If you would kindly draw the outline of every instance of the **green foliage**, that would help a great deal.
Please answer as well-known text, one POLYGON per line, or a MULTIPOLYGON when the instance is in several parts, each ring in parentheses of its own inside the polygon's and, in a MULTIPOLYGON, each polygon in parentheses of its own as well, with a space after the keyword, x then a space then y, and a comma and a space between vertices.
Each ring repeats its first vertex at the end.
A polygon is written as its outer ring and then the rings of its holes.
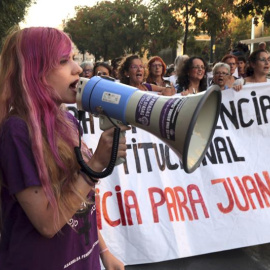
POLYGON ((181 23, 173 14, 174 10, 173 7, 166 2, 157 1, 156 3, 152 3, 150 7, 151 11, 149 19, 149 23, 150 41, 148 45, 149 55, 156 55, 161 50, 168 47, 175 49, 177 48, 177 43, 180 39, 183 34, 183 28, 181 27, 181 23))
POLYGON ((238 2, 234 7, 233 13, 240 18, 245 18, 249 16, 254 17, 254 23, 257 24, 258 22, 258 17, 262 17, 264 22, 266 26, 270 26, 270 0, 243 0, 238 2))
POLYGON ((187 44, 189 36, 193 37, 195 35, 199 33, 199 27, 197 27, 198 19, 199 19, 198 15, 199 9, 196 7, 200 4, 200 0, 191 0, 193 1, 185 0, 169 0, 168 3, 175 12, 175 14, 177 18, 181 23, 184 30, 183 43, 183 53, 186 54, 187 52, 187 44))
POLYGON ((227 19, 226 15, 230 12, 233 0, 215 0, 217 1, 209 0, 191 0, 152 0, 153 5, 159 6, 163 6, 164 11, 166 6, 169 10, 170 14, 174 14, 174 18, 178 21, 173 25, 177 25, 182 31, 178 30, 178 34, 180 34, 183 38, 183 42, 184 54, 186 54, 188 50, 187 47, 188 42, 192 42, 192 38, 202 32, 207 33, 214 36, 225 28, 227 27, 227 19))
POLYGON ((249 38, 250 34, 250 16, 263 16, 265 21, 270 21, 270 0, 245 0, 241 1, 227 0, 151 0, 148 7, 142 4, 142 0, 115 0, 114 2, 108 1, 102 1, 93 7, 77 7, 77 15, 67 23, 65 31, 69 33, 77 46, 81 52, 88 52, 94 54, 97 59, 102 58, 109 59, 130 53, 137 53, 142 55, 147 48, 149 56, 158 54, 162 49, 170 47, 175 50, 178 42, 182 40, 184 44, 184 52, 192 55, 201 53, 207 49, 207 42, 202 42, 196 43, 194 37, 201 33, 208 34, 215 43, 216 49, 216 59, 227 53, 231 47, 240 40, 249 38), (233 14, 239 17, 242 20, 233 20, 233 14))
POLYGON ((195 25, 200 28, 201 31, 205 31, 210 35, 215 35, 227 29, 229 20, 228 18, 232 8, 233 2, 232 0, 219 0, 211 1, 213 0, 209 0, 205 1, 200 1, 200 2, 197 7, 201 12, 197 19, 196 17, 195 25))
POLYGON ((0 3, 0 14, 2 14, 0 17, 0 49, 2 46, 2 42, 4 37, 6 36, 9 29, 23 20, 25 16, 27 8, 35 1, 31 0, 1 0, 0 3))
POLYGON ((200 41, 196 40, 194 36, 193 36, 189 38, 187 45, 187 54, 190 56, 198 56, 202 57, 207 61, 209 61, 209 52, 210 48, 209 41, 200 41))
POLYGON ((107 1, 103 1, 92 7, 77 7, 77 13, 75 18, 67 22, 67 24, 64 31, 70 34, 74 42, 82 53, 87 52, 94 55, 96 59, 104 58, 105 60, 114 58, 129 53, 137 53, 141 55, 143 54, 145 47, 145 41, 149 35, 147 20, 149 14, 146 6, 142 5, 140 0, 116 0, 113 2, 107 1))
POLYGON ((247 16, 249 17, 241 19, 237 18, 234 18, 229 25, 230 34, 231 42, 232 40, 232 45, 233 47, 241 40, 249 39, 251 36, 251 28, 252 20, 251 16, 247 16))

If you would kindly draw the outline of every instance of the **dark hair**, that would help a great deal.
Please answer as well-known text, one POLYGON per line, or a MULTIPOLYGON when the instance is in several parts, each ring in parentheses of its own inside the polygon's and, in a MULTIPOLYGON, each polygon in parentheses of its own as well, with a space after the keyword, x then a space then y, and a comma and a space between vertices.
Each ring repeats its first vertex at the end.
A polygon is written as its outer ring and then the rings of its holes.
MULTIPOLYGON (((190 83, 189 74, 189 73, 193 66, 193 60, 198 59, 199 59, 204 63, 205 69, 205 75, 200 82, 199 87, 199 92, 203 91, 207 89, 207 79, 208 65, 206 61, 201 57, 193 56, 186 60, 184 64, 180 75, 178 76, 177 81, 177 82, 181 88, 186 89, 184 90, 188 89, 190 83)), ((180 93, 182 90, 183 89, 180 89, 180 93)))
POLYGON ((167 68, 166 73, 163 75, 166 77, 170 77, 172 72, 176 71, 174 70, 174 66, 172 67, 167 68))
POLYGON ((151 66, 153 62, 157 61, 161 62, 162 66, 162 72, 161 76, 163 77, 166 71, 166 65, 162 59, 162 58, 158 56, 153 56, 155 57, 152 57, 149 61, 147 65, 148 69, 148 73, 147 80, 146 78, 147 83, 155 83, 154 79, 151 73, 151 66))
POLYGON ((119 79, 118 71, 119 67, 120 64, 123 58, 124 57, 117 57, 119 58, 115 58, 111 60, 112 72, 112 77, 116 78, 114 79, 119 79))
POLYGON ((242 56, 246 57, 249 53, 249 50, 248 45, 240 42, 238 42, 238 43, 235 47, 232 52, 233 55, 238 56, 236 57, 242 56))
POLYGON ((126 76, 125 72, 128 72, 130 67, 133 60, 137 59, 141 60, 141 58, 137 55, 130 55, 124 58, 123 59, 120 64, 119 67, 118 72, 119 70, 118 74, 120 82, 128 85, 130 84, 130 80, 129 77, 126 76))
POLYGON ((109 76, 113 75, 112 74, 112 68, 108 63, 104 62, 97 62, 94 64, 93 73, 95 75, 97 75, 96 72, 97 67, 100 67, 101 66, 105 68, 109 71, 109 76))
POLYGON ((263 49, 258 49, 260 50, 256 50, 251 53, 248 59, 248 65, 247 70, 246 72, 247 76, 252 76, 254 73, 254 69, 255 68, 251 67, 250 63, 251 63, 255 64, 258 59, 259 55, 263 52, 267 53, 269 52, 263 49))
POLYGON ((111 65, 113 69, 117 69, 119 65, 123 58, 124 57, 117 57, 119 58, 115 58, 111 60, 111 65))
POLYGON ((241 55, 241 56, 236 57, 238 58, 238 62, 241 61, 245 63, 247 62, 246 58, 245 57, 241 55))

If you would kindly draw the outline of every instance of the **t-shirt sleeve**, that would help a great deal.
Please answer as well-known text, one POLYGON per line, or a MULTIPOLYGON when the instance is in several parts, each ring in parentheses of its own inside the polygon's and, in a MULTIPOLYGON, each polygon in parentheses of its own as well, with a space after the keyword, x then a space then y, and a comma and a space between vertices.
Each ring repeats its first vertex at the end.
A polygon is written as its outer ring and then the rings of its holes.
POLYGON ((144 83, 144 84, 148 90, 148 91, 152 91, 152 87, 150 83, 144 83))
POLYGON ((41 184, 38 174, 35 160, 33 155, 28 129, 26 123, 21 119, 16 117, 12 117, 7 120, 3 127, 3 131, 0 138, 0 163, 2 174, 3 180, 8 189, 10 194, 15 194, 24 189, 31 186, 40 186, 41 184))

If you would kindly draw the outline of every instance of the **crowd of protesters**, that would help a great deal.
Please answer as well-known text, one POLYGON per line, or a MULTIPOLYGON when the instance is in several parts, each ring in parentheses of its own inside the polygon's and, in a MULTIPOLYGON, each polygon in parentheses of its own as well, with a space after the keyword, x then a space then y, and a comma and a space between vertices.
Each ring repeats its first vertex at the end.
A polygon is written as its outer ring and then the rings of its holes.
POLYGON ((195 56, 181 55, 177 56, 173 64, 166 65, 163 59, 159 56, 151 57, 146 63, 137 55, 130 55, 111 60, 111 66, 106 62, 100 62, 94 63, 83 62, 81 66, 83 69, 81 76, 90 77, 85 75, 89 69, 92 71, 92 76, 97 75, 108 75, 113 77, 123 83, 131 85, 145 91, 156 91, 164 95, 172 95, 176 93, 183 95, 195 94, 205 90, 214 83, 224 90, 232 88, 236 91, 240 91, 244 85, 249 83, 268 82, 267 76, 269 72, 270 64, 270 56, 266 48, 266 43, 262 42, 255 51, 250 54, 247 45, 239 43, 236 47, 218 61, 216 61, 210 66, 203 56, 195 56), (108 73, 96 73, 94 69, 102 64, 107 66, 108 73), (88 67, 92 65, 92 69, 88 67))
MULTIPOLYGON (((177 56, 174 64, 167 67, 163 59, 156 55, 146 63, 137 55, 129 55, 114 59, 110 62, 83 62, 80 67, 73 59, 72 42, 64 32, 56 29, 44 27, 33 27, 11 31, 5 40, 0 61, 0 202, 1 209, 0 222, 0 270, 31 269, 87 269, 100 270, 100 260, 106 269, 123 270, 125 265, 111 253, 97 228, 96 212, 94 197, 95 185, 99 180, 89 174, 78 161, 73 149, 79 147, 83 151, 81 161, 95 172, 102 173, 111 158, 114 128, 102 132, 95 152, 92 154, 85 143, 81 143, 80 128, 76 119, 66 111, 63 105, 76 103, 76 88, 80 75, 90 79, 94 76, 108 76, 144 91, 152 91, 162 95, 171 96, 175 94, 190 95, 206 90, 211 84, 218 84, 222 90, 232 88, 239 92, 244 84, 266 82, 270 66, 270 56, 264 46, 253 52, 246 59, 240 52, 238 56, 234 52, 224 56, 210 71, 207 61, 199 56, 177 56)), ((127 149, 125 137, 120 137, 116 157, 125 158, 127 149)), ((121 131, 126 131, 131 127, 121 126, 121 131)))

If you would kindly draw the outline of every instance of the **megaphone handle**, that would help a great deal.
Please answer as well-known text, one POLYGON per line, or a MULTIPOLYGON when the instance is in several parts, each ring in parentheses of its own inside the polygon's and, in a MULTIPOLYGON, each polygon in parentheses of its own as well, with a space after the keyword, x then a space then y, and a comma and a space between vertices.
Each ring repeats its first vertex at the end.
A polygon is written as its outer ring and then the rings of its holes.
POLYGON ((92 178, 102 178, 106 177, 111 174, 114 168, 116 162, 120 135, 121 130, 119 127, 115 127, 113 141, 111 156, 111 159, 109 164, 105 170, 101 172, 96 172, 91 169, 86 163, 83 158, 82 155, 80 147, 75 147, 74 149, 78 163, 80 164, 82 172, 83 172, 94 182, 98 182, 92 178))
MULTIPOLYGON (((116 127, 119 125, 117 124, 122 124, 122 122, 115 119, 109 118, 105 115, 99 115, 99 121, 100 129, 103 130, 103 131, 115 126, 116 127)), ((125 162, 126 161, 125 158, 117 158, 116 163, 115 161, 115 166, 119 165, 125 162)), ((125 131, 121 131, 120 133, 119 140, 120 138, 120 137, 124 137, 126 133, 125 131)))
MULTIPOLYGON (((119 165, 127 161, 126 160, 126 159, 121 157, 119 158, 117 158, 115 164, 115 166, 119 165)), ((125 131, 121 131, 120 134, 119 139, 122 137, 124 137, 126 133, 125 131)))

